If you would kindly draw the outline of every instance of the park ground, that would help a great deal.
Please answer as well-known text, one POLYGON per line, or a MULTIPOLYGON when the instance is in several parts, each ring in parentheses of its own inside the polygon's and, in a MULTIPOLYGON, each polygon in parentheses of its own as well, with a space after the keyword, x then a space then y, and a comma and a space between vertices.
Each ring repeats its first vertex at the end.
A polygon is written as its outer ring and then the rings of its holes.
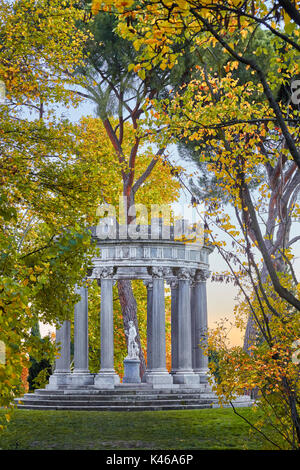
MULTIPOLYGON (((16 410, 5 431, 0 434, 0 450, 127 450, 131 449, 140 450, 148 449, 167 450, 195 449, 204 450, 217 450, 221 449, 236 450, 264 450, 268 448, 258 435, 249 434, 249 425, 230 409, 219 408, 214 409, 171 411, 143 412, 108 412, 74 411, 42 411, 16 410)), ((253 411, 247 408, 239 409, 239 413, 249 420, 254 421, 253 411)), ((1 409, 0 414, 5 412, 1 409)))

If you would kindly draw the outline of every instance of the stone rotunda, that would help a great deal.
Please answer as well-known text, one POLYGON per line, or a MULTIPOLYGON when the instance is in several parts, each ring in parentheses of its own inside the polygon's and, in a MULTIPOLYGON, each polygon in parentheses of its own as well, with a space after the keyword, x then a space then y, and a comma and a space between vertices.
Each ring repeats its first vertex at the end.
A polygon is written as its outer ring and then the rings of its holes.
MULTIPOLYGON (((76 289, 82 299, 75 305, 74 318, 74 369, 70 371, 70 322, 66 320, 56 334, 56 341, 60 347, 60 355, 56 361, 55 369, 45 390, 38 390, 33 394, 26 394, 20 407, 42 409, 122 409, 122 403, 128 409, 149 409, 195 408, 212 406, 217 400, 208 384, 208 360, 200 345, 206 340, 207 318, 206 281, 209 277, 209 258, 212 248, 203 244, 195 228, 187 228, 187 222, 183 220, 176 222, 175 226, 163 224, 161 219, 152 219, 151 226, 134 226, 129 237, 123 226, 118 226, 112 221, 91 229, 91 234, 99 249, 99 257, 93 258, 93 268, 86 278, 96 279, 101 287, 100 323, 101 327, 101 365, 98 374, 90 374, 88 362, 88 294, 86 286, 76 289), (118 280, 137 280, 143 280, 147 288, 147 369, 140 383, 120 383, 120 379, 114 369, 113 285, 118 280), (171 287, 171 372, 166 367, 165 298, 165 283, 171 287)), ((242 397, 239 401, 246 405, 249 397, 242 397)))

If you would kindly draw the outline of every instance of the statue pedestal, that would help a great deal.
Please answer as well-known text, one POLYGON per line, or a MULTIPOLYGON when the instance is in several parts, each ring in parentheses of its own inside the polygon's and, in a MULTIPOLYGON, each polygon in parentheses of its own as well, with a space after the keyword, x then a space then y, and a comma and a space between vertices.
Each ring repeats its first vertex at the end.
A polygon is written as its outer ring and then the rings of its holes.
POLYGON ((124 359, 124 372, 123 383, 141 383, 141 380, 139 372, 140 368, 140 360, 138 359, 124 359))

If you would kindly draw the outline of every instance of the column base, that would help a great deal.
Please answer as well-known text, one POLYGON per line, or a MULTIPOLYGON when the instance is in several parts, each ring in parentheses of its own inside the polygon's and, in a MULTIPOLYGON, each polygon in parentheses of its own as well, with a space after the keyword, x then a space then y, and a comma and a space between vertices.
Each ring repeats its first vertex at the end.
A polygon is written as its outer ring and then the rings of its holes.
POLYGON ((199 385, 200 381, 200 380, 199 376, 192 371, 176 371, 173 375, 173 380, 174 384, 196 385, 199 385))
POLYGON ((173 380, 171 375, 166 371, 161 371, 157 370, 159 371, 146 371, 146 372, 143 377, 143 382, 144 382, 153 386, 153 388, 169 388, 173 386, 173 380))
POLYGON ((48 390, 58 390, 59 388, 63 388, 68 386, 71 382, 71 375, 73 375, 69 372, 54 372, 54 374, 50 376, 49 381, 49 382, 46 386, 47 391, 48 390))
POLYGON ((203 368, 199 369, 194 369, 193 372, 197 375, 199 376, 200 382, 201 383, 208 383, 209 369, 207 368, 203 368))
POLYGON ((99 389, 114 389, 115 385, 118 385, 120 382, 120 378, 116 373, 114 370, 104 371, 99 370, 101 371, 94 377, 94 388, 99 389))
POLYGON ((71 385, 78 386, 93 385, 94 383, 94 374, 92 374, 88 371, 83 371, 77 370, 75 369, 71 375, 70 381, 71 385))
POLYGON ((140 367, 140 360, 138 359, 124 359, 124 372, 123 383, 141 383, 140 372, 139 373, 140 367))

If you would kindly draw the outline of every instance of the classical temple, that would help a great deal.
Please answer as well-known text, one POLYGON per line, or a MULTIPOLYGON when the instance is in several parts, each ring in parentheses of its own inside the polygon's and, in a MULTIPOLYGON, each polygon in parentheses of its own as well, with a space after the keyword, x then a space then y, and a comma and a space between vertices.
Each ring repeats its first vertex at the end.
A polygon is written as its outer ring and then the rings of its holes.
MULTIPOLYGON (((186 220, 177 221, 175 225, 164 225, 162 219, 153 219, 150 226, 136 226, 129 237, 123 226, 118 226, 111 221, 91 229, 91 234, 99 249, 99 257, 93 258, 93 267, 86 278, 96 279, 101 287, 100 327, 101 331, 101 365, 98 374, 90 374, 88 360, 88 293, 86 287, 76 288, 82 299, 75 305, 74 318, 74 369, 70 371, 70 322, 66 320, 56 334, 56 341, 60 348, 60 354, 56 361, 55 369, 45 390, 25 395, 21 407, 34 408, 42 408, 48 392, 48 400, 46 408, 51 408, 51 404, 56 396, 55 408, 60 408, 61 398, 69 394, 77 395, 82 406, 86 397, 97 394, 102 397, 116 397, 122 387, 131 386, 132 393, 136 394, 138 390, 148 390, 153 400, 155 391, 171 395, 174 401, 176 390, 185 395, 177 395, 182 407, 182 397, 188 398, 188 393, 199 391, 197 396, 191 395, 192 407, 203 406, 203 392, 209 407, 217 401, 208 384, 208 359, 200 345, 206 342, 207 326, 207 313, 206 282, 209 277, 209 258, 212 248, 203 243, 203 237, 197 228, 188 226, 186 220), (120 383, 120 378, 114 370, 113 286, 116 281, 142 279, 147 288, 147 368, 141 383, 131 384, 120 383), (172 364, 170 373, 166 366, 165 302, 165 283, 171 287, 171 354, 172 364)), ((69 407, 71 402, 65 400, 63 410, 69 407)), ((100 406, 92 409, 114 409, 100 406)), ((247 404, 248 396, 240 400, 247 404)))
POLYGON ((199 345, 205 338, 207 327, 206 281, 209 276, 209 266, 208 259, 211 248, 203 245, 201 235, 188 226, 187 221, 181 221, 181 227, 163 225, 162 219, 153 219, 151 226, 140 226, 136 229, 135 238, 122 237, 122 228, 104 224, 91 230, 100 252, 100 257, 93 260, 93 268, 88 278, 97 279, 101 288, 101 367, 99 373, 95 376, 89 373, 88 364, 88 296, 86 287, 82 287, 77 291, 81 296, 80 302, 75 306, 74 321, 74 370, 70 374, 70 324, 67 320, 57 332, 57 342, 61 344, 61 354, 57 360, 54 373, 50 378, 48 389, 75 386, 94 385, 95 388, 113 388, 121 381, 114 370, 113 331, 113 304, 112 291, 114 282, 120 279, 132 280, 137 279, 143 280, 147 288, 147 369, 142 381, 156 388, 184 385, 194 386, 207 382, 207 359, 199 345), (165 322, 165 283, 169 284, 171 291, 171 339, 172 369, 169 374, 166 368, 165 322))

